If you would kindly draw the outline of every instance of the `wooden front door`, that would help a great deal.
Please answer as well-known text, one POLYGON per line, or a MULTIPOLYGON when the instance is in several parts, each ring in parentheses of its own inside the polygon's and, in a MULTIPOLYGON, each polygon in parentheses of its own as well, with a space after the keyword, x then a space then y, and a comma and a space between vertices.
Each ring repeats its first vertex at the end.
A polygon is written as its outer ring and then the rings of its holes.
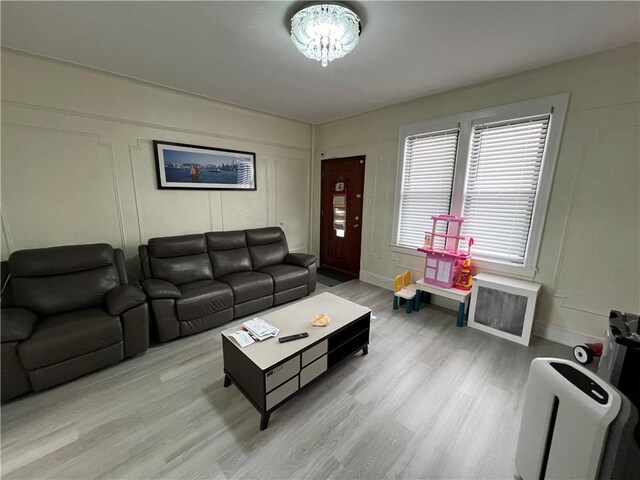
POLYGON ((360 265, 365 163, 365 156, 353 157, 323 160, 321 165, 321 214, 320 237, 320 263, 322 267, 334 270, 358 278, 360 265))

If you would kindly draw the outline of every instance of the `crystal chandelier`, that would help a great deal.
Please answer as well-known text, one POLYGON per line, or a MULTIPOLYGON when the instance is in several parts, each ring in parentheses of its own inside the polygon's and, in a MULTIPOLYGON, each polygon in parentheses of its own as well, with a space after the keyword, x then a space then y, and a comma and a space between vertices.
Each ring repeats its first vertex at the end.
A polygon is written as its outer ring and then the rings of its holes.
POLYGON ((332 3, 322 3, 305 7, 291 17, 291 39, 298 50, 308 58, 320 61, 325 68, 331 60, 344 57, 357 45, 360 32, 360 19, 353 11, 343 5, 332 3))

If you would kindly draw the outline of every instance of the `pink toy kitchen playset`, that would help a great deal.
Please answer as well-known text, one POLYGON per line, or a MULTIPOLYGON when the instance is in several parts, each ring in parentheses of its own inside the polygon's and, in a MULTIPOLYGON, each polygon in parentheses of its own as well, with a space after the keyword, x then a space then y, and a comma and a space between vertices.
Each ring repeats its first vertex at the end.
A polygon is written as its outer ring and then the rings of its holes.
POLYGON ((458 251, 460 239, 464 241, 465 237, 460 235, 461 225, 465 220, 461 217, 446 215, 436 215, 432 217, 433 223, 432 232, 425 234, 425 245, 417 250, 426 254, 424 274, 424 282, 445 288, 452 288, 462 265, 465 260, 471 257, 470 250, 474 240, 470 238, 468 244, 468 251, 464 253, 458 251), (437 222, 448 222, 447 234, 436 232, 437 222), (445 248, 435 248, 434 245, 436 237, 445 238, 445 248))

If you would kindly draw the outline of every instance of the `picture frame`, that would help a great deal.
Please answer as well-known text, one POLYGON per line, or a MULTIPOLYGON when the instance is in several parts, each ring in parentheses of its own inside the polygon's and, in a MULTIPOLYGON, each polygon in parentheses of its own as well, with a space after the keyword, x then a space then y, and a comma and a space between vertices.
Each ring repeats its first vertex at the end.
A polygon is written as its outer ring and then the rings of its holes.
POLYGON ((250 152, 154 140, 153 145, 156 168, 158 189, 216 190, 242 190, 253 191, 257 190, 256 173, 256 153, 250 152))

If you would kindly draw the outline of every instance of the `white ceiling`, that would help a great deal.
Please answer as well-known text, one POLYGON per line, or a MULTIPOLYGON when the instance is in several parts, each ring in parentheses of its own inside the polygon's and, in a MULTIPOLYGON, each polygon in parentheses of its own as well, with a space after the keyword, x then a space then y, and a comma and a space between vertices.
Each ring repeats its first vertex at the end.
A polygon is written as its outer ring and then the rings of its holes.
POLYGON ((239 105, 313 123, 319 123, 411 99, 640 40, 640 2, 352 2, 354 8, 364 21, 360 44, 347 57, 334 61, 325 68, 297 52, 288 37, 287 18, 298 2, 1 2, 2 45, 161 84, 239 105))

